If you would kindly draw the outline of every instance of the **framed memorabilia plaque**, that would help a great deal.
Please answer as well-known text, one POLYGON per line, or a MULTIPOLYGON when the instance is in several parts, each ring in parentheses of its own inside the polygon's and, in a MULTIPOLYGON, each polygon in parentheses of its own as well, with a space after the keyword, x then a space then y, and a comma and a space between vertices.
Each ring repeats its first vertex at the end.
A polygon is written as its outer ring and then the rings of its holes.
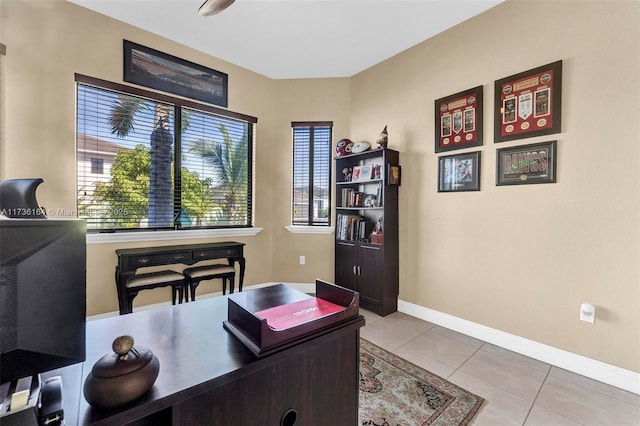
POLYGON ((483 87, 479 86, 435 101, 435 152, 441 152, 483 145, 483 87))
POLYGON ((480 151, 470 153, 444 156, 439 157, 439 164, 438 171, 439 177, 438 192, 449 192, 476 191, 480 191, 480 151))
POLYGON ((127 40, 123 40, 124 62, 124 70, 123 81, 132 83, 225 107, 228 107, 228 75, 221 72, 132 42, 127 40))
POLYGON ((544 183, 556 183, 556 149, 557 141, 546 142, 505 148, 497 150, 496 167, 496 186, 544 183))
POLYGON ((558 61, 495 81, 494 132, 494 142, 500 142, 555 133, 560 133, 561 127, 562 61, 558 61))
POLYGON ((388 169, 387 184, 390 186, 400 186, 401 182, 401 166, 397 166, 388 164, 388 169))

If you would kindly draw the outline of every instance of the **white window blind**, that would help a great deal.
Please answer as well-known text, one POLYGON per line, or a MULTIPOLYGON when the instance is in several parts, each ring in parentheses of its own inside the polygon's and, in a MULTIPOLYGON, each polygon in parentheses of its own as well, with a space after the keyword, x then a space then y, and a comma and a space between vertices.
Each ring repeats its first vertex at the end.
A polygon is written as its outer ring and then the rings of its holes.
POLYGON ((77 161, 78 217, 87 220, 87 230, 107 232, 130 230, 182 229, 251 226, 252 192, 251 173, 253 121, 244 120, 242 115, 229 112, 230 117, 222 115, 227 111, 200 105, 164 96, 152 97, 154 93, 138 90, 126 94, 127 87, 111 83, 103 87, 79 82, 77 86, 77 161), (102 173, 95 173, 97 163, 102 163, 102 173))
POLYGON ((292 224, 297 225, 314 226, 312 225, 330 226, 331 196, 331 156, 332 122, 293 122, 293 183, 292 206, 292 224))

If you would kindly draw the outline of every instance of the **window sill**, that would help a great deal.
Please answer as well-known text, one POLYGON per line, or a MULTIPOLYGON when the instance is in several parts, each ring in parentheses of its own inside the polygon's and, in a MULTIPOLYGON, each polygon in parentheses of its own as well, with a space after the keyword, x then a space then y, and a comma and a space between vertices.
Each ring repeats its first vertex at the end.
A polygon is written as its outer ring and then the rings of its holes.
POLYGON ((86 234, 86 244, 117 243, 148 241, 171 240, 188 240, 204 238, 231 237, 238 237, 255 236, 264 229, 256 226, 251 228, 212 229, 172 231, 134 232, 110 233, 86 234))
POLYGON ((297 234, 330 234, 334 232, 334 228, 330 226, 284 226, 290 233, 297 234))

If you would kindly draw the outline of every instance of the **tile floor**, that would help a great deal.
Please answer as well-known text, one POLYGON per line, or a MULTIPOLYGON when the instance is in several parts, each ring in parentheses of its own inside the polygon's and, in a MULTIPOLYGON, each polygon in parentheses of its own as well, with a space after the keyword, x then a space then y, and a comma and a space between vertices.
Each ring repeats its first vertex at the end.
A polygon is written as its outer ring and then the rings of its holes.
POLYGON ((399 312, 383 317, 361 310, 366 319, 366 324, 361 330, 362 337, 484 398, 485 402, 471 424, 475 426, 522 425, 561 426, 570 425, 640 426, 640 396, 561 369, 399 312))

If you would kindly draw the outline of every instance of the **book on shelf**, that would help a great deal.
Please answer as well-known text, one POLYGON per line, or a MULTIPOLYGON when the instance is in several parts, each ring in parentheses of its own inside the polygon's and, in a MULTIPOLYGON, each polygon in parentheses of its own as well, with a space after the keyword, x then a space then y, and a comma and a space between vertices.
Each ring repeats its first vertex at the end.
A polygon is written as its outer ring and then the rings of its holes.
POLYGON ((342 190, 341 199, 342 203, 341 204, 342 207, 362 207, 364 203, 365 193, 349 188, 345 188, 342 190))
POLYGON ((341 192, 341 202, 340 206, 349 208, 360 207, 382 207, 381 198, 381 186, 379 186, 376 194, 369 194, 349 188, 343 188, 341 192), (370 200, 376 200, 372 203, 370 200))
POLYGON ((369 220, 359 215, 353 215, 339 214, 336 219, 336 238, 342 240, 364 241, 368 239, 373 230, 374 224, 369 220))
POLYGON ((377 203, 378 207, 382 207, 383 205, 382 192, 383 194, 382 187, 382 183, 381 181, 378 185, 376 195, 377 199, 377 203))

